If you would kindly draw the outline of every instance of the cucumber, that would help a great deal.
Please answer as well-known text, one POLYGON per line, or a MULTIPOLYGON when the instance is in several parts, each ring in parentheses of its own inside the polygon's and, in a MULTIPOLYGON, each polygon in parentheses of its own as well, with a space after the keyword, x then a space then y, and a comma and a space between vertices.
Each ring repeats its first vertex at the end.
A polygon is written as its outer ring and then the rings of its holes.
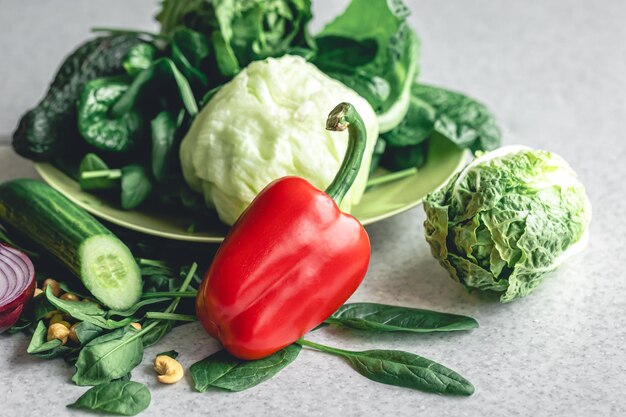
POLYGON ((80 279, 88 290, 103 304, 114 309, 128 309, 140 299, 142 283, 140 270, 128 247, 123 243, 110 231, 85 211, 70 201, 58 192, 42 182, 29 179, 18 179, 0 184, 0 223, 15 231, 47 252, 80 279))

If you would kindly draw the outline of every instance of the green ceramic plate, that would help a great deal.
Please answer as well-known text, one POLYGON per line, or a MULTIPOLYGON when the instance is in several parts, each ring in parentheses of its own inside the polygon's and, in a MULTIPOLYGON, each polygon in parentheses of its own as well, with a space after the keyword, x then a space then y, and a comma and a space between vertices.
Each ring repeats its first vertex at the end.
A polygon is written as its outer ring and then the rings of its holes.
MULTIPOLYGON (((50 185, 68 198, 94 215, 113 223, 130 229, 152 235, 179 240, 199 242, 222 242, 228 228, 218 222, 205 230, 199 230, 194 233, 187 233, 188 219, 155 207, 132 211, 121 210, 116 202, 80 190, 78 183, 50 164, 36 162, 35 167, 40 176, 50 185)), ((373 187, 367 190, 358 206, 354 208, 353 213, 364 225, 370 224, 403 212, 419 204, 425 195, 443 185, 463 165, 466 153, 445 139, 433 141, 430 147, 428 162, 417 174, 389 183, 373 187)))

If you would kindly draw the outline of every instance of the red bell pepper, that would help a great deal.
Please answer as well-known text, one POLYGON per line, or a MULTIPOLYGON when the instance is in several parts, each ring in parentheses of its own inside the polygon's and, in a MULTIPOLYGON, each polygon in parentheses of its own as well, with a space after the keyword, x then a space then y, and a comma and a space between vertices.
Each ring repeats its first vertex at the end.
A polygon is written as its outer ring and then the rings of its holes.
POLYGON ((351 104, 341 103, 329 114, 326 129, 338 131, 349 129, 348 148, 338 174, 324 193, 301 177, 286 177, 273 181, 254 199, 235 224, 220 247, 210 268, 201 283, 196 301, 197 316, 208 333, 219 340, 232 355, 248 360, 258 359, 269 355, 287 346, 321 323, 342 305, 359 286, 366 273, 370 257, 370 243, 366 231, 356 218, 341 211, 338 206, 357 176, 366 146, 366 132, 361 118, 351 104))

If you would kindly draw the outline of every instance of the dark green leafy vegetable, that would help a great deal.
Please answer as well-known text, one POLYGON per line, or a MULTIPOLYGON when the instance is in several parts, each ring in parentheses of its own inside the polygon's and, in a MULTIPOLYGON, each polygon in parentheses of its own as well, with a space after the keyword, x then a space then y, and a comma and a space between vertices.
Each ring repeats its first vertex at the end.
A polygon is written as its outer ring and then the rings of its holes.
POLYGON ((38 105, 23 116, 13 136, 13 148, 19 154, 27 158, 39 161, 48 161, 68 151, 67 145, 76 141, 78 135, 76 131, 77 116, 76 105, 84 86, 93 79, 123 73, 122 59, 130 49, 142 41, 133 36, 116 35, 95 38, 83 44, 68 56, 59 69, 45 97, 38 105))
POLYGON ((184 2, 173 0, 165 0, 157 17, 161 24, 161 32, 168 36, 183 27, 202 33, 209 38, 215 55, 215 64, 223 76, 232 77, 252 61, 285 54, 290 48, 297 47, 313 48, 311 40, 307 32, 307 25, 312 16, 310 0, 250 0, 245 2, 233 0, 214 1, 210 0, 195 0, 184 2))
POLYGON ((86 84, 82 91, 78 105, 78 130, 87 143, 101 150, 111 152, 128 152, 137 146, 142 130, 143 121, 139 113, 131 109, 116 116, 111 114, 112 107, 130 88, 129 79, 125 77, 108 77, 93 80, 86 84))
POLYGON ((142 333, 137 331, 132 326, 128 326, 95 338, 85 345, 80 352, 76 365, 76 372, 71 380, 78 385, 96 385, 114 380, 124 376, 140 363, 143 357, 143 346, 141 340, 142 333))
POLYGON ((165 335, 171 331, 173 326, 171 321, 167 320, 158 321, 154 327, 147 331, 142 335, 142 343, 145 348, 152 346, 159 342, 165 335))
POLYGON ((474 391, 473 385, 462 376, 444 366, 423 357, 407 352, 391 350, 350 351, 322 345, 306 340, 300 339, 297 343, 331 354, 342 357, 348 360, 354 369, 362 375, 377 382, 429 392, 454 395, 471 395, 474 391))
POLYGON ((405 21, 410 12, 401 0, 353 0, 344 13, 329 24, 316 36, 318 52, 313 61, 322 71, 346 84, 368 100, 379 116, 380 132, 386 132, 398 125, 405 115, 409 106, 410 88, 418 73, 420 52, 418 38, 405 21))
POLYGON ((121 176, 121 170, 110 170, 107 164, 97 155, 93 153, 88 153, 82 160, 79 167, 79 185, 82 190, 104 190, 117 188, 119 185, 119 180, 121 176))
POLYGON ((97 337, 101 335, 106 331, 101 327, 86 321, 84 321, 79 323, 75 328, 76 335, 82 346, 87 344, 97 337))
POLYGON ((175 359, 179 356, 179 354, 178 352, 174 350, 169 350, 171 351, 167 351, 159 353, 155 356, 167 356, 172 358, 175 359))
POLYGON ((500 146, 501 132, 491 112, 482 104, 462 94, 436 87, 420 84, 414 84, 412 88, 412 96, 417 100, 414 102, 425 109, 415 117, 413 124, 427 124, 426 120, 430 118, 432 129, 450 140, 462 148, 468 148, 473 151, 484 150, 492 150, 500 146))
POLYGON ((138 311, 147 306, 151 306, 155 304, 163 303, 172 300, 170 298, 159 297, 161 298, 154 298, 142 300, 137 303, 130 308, 125 310, 110 310, 106 313, 109 318, 117 316, 124 317, 130 317, 136 315, 138 311))
POLYGON ((190 370, 194 383, 194 388, 200 392, 204 392, 211 388, 218 388, 230 391, 242 391, 268 380, 296 359, 301 349, 299 345, 293 344, 263 359, 252 361, 244 361, 233 356, 224 350, 219 351, 192 365, 190 370))
POLYGON ((135 105, 139 102, 140 98, 148 97, 163 93, 164 88, 168 87, 174 89, 188 112, 193 117, 198 111, 197 104, 192 90, 187 80, 171 59, 163 57, 156 60, 147 68, 136 76, 132 82, 111 108, 111 114, 114 118, 121 117, 132 112, 135 105))
POLYGON ((430 392, 455 395, 471 395, 474 391, 473 385, 460 375, 446 367, 430 360, 408 352, 389 350, 370 350, 361 352, 352 352, 343 355, 360 374, 377 382, 430 392))
POLYGON ((47 328, 43 321, 39 321, 27 349, 27 353, 33 356, 43 359, 51 359, 62 356, 70 352, 71 348, 61 345, 61 340, 55 339, 47 342, 47 328))
POLYGON ((182 28, 175 31, 172 36, 171 46, 172 50, 172 59, 186 77, 191 81, 195 81, 206 87, 210 83, 206 73, 206 62, 210 55, 209 42, 206 36, 198 32, 186 28, 182 28))
POLYGON ((177 126, 177 120, 169 111, 162 111, 151 121, 152 149, 152 173, 157 181, 161 181, 166 175, 174 157, 178 155, 173 155, 177 126))
POLYGON ((68 405, 71 408, 83 409, 127 416, 133 416, 147 409, 151 400, 151 395, 147 387, 141 383, 130 381, 115 381, 98 385, 90 389, 81 396, 75 403, 68 405))
POLYGON ((141 43, 131 48, 123 61, 123 66, 127 74, 133 77, 149 67, 154 60, 157 50, 153 45, 145 43, 141 43))
POLYGON ((149 196, 152 191, 153 186, 149 176, 145 169, 140 165, 134 164, 122 168, 121 187, 121 205, 123 209, 130 210, 135 208, 144 202, 149 196))
POLYGON ((353 303, 342 305, 326 322, 339 325, 362 330, 411 332, 416 333, 467 330, 479 327, 475 319, 469 317, 427 310, 371 303, 353 303))
POLYGON ((104 316, 105 312, 98 304, 90 302, 80 302, 68 301, 55 297, 52 293, 51 287, 49 285, 46 289, 45 294, 48 300, 53 306, 78 320, 88 322, 99 327, 107 329, 111 329, 104 316))

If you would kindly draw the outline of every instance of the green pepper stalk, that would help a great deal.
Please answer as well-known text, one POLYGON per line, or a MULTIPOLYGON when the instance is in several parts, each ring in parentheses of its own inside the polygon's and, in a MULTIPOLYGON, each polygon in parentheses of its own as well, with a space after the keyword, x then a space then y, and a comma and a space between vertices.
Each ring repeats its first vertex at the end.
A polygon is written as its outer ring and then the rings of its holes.
POLYGON ((352 104, 343 102, 336 106, 329 114, 326 124, 326 129, 332 131, 343 131, 348 129, 349 135, 347 150, 341 166, 337 174, 332 182, 325 191, 339 206, 343 199, 357 177, 367 145, 367 140, 366 131, 363 120, 352 104))

